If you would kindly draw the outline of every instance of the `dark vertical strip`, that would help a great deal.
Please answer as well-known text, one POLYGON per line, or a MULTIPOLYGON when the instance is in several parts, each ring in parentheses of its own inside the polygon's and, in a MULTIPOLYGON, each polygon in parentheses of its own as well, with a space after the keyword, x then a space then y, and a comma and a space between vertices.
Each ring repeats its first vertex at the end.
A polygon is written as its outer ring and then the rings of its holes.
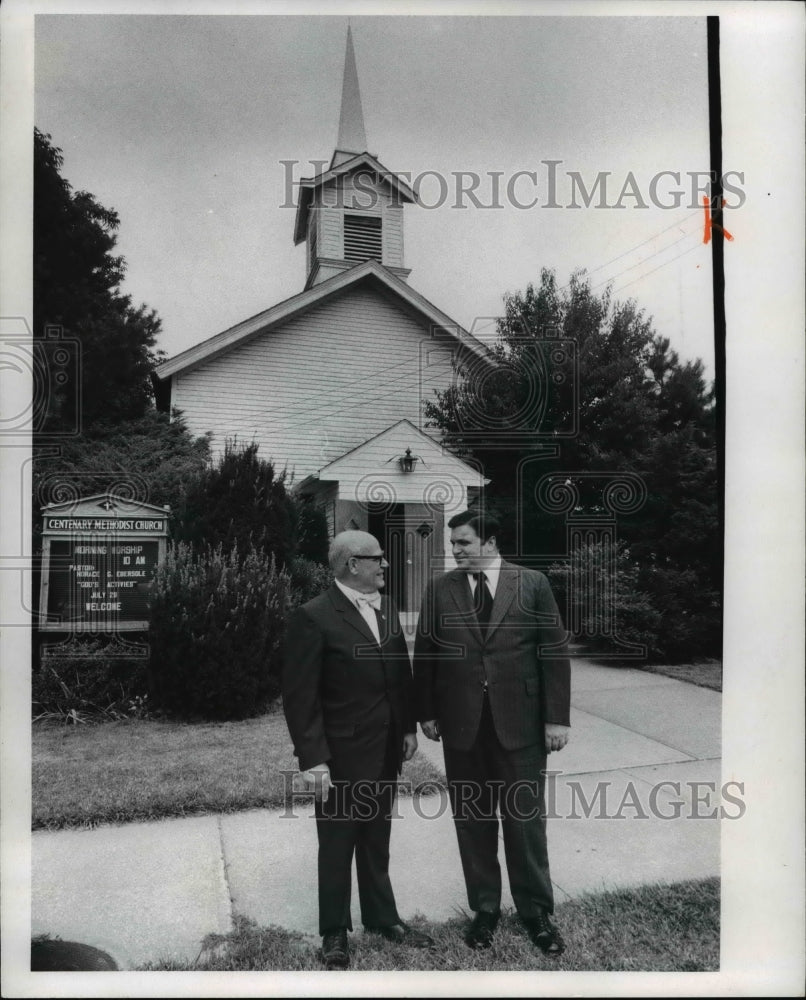
POLYGON ((722 143, 719 16, 707 16, 707 27, 710 165, 712 179, 711 206, 713 225, 711 232, 715 366, 715 398, 718 507, 719 515, 717 555, 720 568, 720 608, 723 609, 724 593, 725 431, 726 347, 725 283, 724 268, 724 240, 722 228, 722 143))

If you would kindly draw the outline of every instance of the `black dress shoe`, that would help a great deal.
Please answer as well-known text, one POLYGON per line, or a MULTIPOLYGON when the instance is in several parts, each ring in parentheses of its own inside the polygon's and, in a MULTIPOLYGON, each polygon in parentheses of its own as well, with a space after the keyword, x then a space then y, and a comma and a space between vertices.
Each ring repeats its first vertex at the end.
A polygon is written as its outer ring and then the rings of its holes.
POLYGON ((532 942, 545 954, 555 956, 562 954, 565 949, 565 943, 558 929, 552 924, 547 913, 543 912, 536 917, 523 920, 532 942))
POLYGON ((377 934, 392 942, 419 948, 433 948, 435 943, 431 937, 402 923, 391 925, 372 927, 365 927, 366 932, 377 934))
POLYGON ((465 942, 471 949, 486 949, 492 945, 494 932, 500 919, 500 911, 478 911, 475 916, 465 936, 465 942))
POLYGON ((325 933, 322 940, 322 958, 328 971, 348 969, 350 962, 350 957, 346 929, 341 929, 325 933))

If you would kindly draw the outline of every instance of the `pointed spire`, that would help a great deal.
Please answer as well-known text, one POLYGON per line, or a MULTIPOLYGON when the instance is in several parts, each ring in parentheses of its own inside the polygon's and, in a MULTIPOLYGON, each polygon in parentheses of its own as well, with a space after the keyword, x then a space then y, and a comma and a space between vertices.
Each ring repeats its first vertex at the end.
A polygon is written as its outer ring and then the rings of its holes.
POLYGON ((338 136, 336 148, 331 166, 335 166, 352 156, 367 151, 367 145, 351 29, 348 24, 341 107, 338 136))

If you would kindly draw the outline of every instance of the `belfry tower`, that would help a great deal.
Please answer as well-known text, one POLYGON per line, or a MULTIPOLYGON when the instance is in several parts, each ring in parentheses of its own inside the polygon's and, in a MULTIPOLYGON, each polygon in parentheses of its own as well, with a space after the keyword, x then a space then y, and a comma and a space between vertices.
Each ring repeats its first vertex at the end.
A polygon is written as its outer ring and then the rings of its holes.
POLYGON ((294 232, 294 244, 306 242, 306 289, 367 260, 376 260, 397 277, 406 280, 410 272, 404 262, 403 206, 416 200, 416 196, 408 186, 386 168, 368 150, 352 35, 348 26, 340 116, 336 146, 328 169, 314 177, 301 179, 294 232))

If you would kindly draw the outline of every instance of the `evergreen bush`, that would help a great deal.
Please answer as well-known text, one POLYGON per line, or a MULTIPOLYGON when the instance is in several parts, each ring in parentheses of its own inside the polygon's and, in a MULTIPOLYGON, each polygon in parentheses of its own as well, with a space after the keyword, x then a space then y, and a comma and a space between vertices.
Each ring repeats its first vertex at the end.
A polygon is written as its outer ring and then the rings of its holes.
POLYGON ((584 644, 593 635, 598 649, 603 645, 616 653, 620 648, 617 641, 645 645, 650 661, 664 654, 663 619, 649 595, 638 587, 639 567, 631 560, 625 543, 619 542, 611 555, 605 542, 584 544, 574 551, 571 561, 552 565, 547 574, 567 628, 573 620, 580 622, 576 638, 584 644))
POLYGON ((329 587, 333 580, 333 575, 329 567, 302 557, 297 557, 290 563, 289 568, 291 588, 291 606, 295 608, 319 595, 329 587))
POLYGON ((303 497, 295 501, 297 509, 298 539, 297 554, 306 559, 323 565, 327 563, 329 540, 327 520, 324 511, 309 499, 303 497))
POLYGON ((291 592, 289 573, 278 568, 275 558, 252 546, 242 558, 236 546, 226 552, 221 544, 198 551, 184 542, 170 546, 166 559, 156 570, 150 597, 151 615, 149 681, 151 697, 158 706, 178 718, 222 720, 241 719, 261 713, 279 690, 279 650, 291 592))
POLYGON ((285 471, 276 474, 273 464, 258 457, 258 445, 255 441, 245 446, 233 439, 226 441, 224 450, 215 463, 204 469, 188 486, 181 509, 174 522, 174 540, 192 544, 198 548, 222 546, 223 551, 230 552, 235 547, 243 556, 254 547, 257 551, 274 555, 279 568, 284 566, 297 551, 298 517, 297 506, 287 491, 287 477, 285 471))
POLYGON ((663 608, 664 612, 659 631, 659 643, 668 662, 688 662, 706 657, 720 658, 722 646, 722 622, 720 593, 706 587, 695 569, 681 569, 669 563, 656 564, 642 569, 639 578, 641 589, 646 592, 655 607, 663 608))

